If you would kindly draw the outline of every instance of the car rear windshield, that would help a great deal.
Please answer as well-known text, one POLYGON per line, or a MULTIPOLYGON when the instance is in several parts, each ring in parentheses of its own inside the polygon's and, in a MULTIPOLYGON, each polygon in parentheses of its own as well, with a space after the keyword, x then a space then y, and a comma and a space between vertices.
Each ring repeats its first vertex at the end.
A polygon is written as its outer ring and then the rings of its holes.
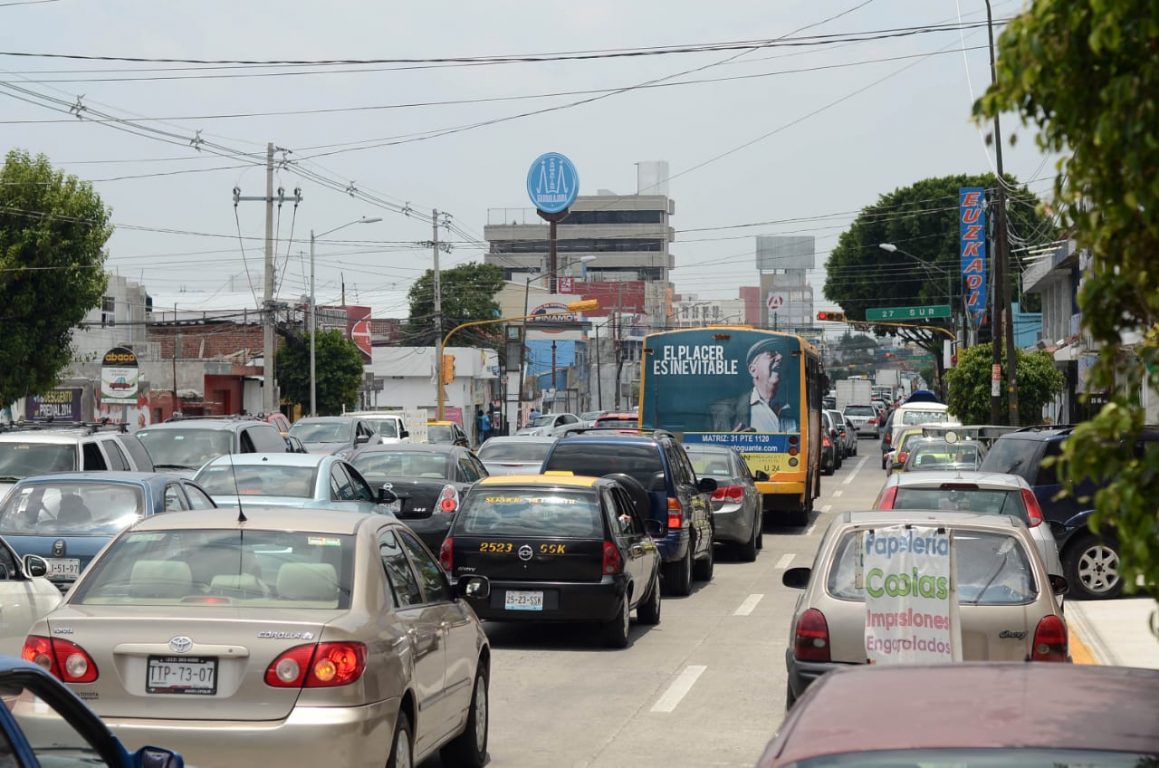
POLYGON ((395 438, 399 437, 398 430, 398 422, 393 419, 372 419, 367 419, 380 437, 395 438))
POLYGON ((877 411, 874 407, 862 405, 849 405, 844 410, 844 414, 848 416, 875 416, 877 411))
POLYGON ((552 446, 552 442, 502 442, 487 441, 480 449, 477 455, 483 462, 522 462, 529 463, 536 462, 541 463, 552 446))
POLYGON ((305 443, 344 443, 352 441, 353 426, 350 422, 342 421, 330 421, 328 422, 298 422, 291 429, 289 434, 293 435, 305 443))
POLYGON ((698 452, 694 450, 686 450, 697 477, 708 476, 716 478, 726 478, 731 479, 732 473, 729 464, 729 455, 718 452, 698 452))
POLYGON ((0 482, 13 482, 34 475, 77 470, 77 452, 75 444, 52 444, 25 442, 0 442, 0 482))
POLYGON ((948 412, 943 410, 902 410, 902 424, 907 425, 915 425, 929 423, 936 423, 945 422, 949 420, 948 412))
POLYGON ((71 603, 85 605, 126 605, 177 606, 194 611, 198 606, 241 605, 247 607, 318 609, 341 609, 349 607, 355 550, 353 536, 325 533, 270 531, 248 528, 244 530, 170 530, 129 532, 116 540, 94 563, 90 574, 69 598, 71 603))
POLYGON ((576 475, 599 477, 613 473, 625 473, 641 484, 645 489, 654 490, 664 482, 665 472, 658 446, 621 443, 574 443, 560 442, 551 454, 544 466, 544 471, 570 471, 576 475))
POLYGON ((351 459, 351 463, 366 477, 423 477, 445 479, 448 475, 448 458, 446 454, 429 451, 377 451, 357 454, 351 459))
POLYGON ((442 425, 428 425, 428 441, 432 443, 443 443, 448 444, 454 442, 454 432, 450 426, 442 425))
POLYGON ((977 465, 979 461, 978 450, 976 446, 959 444, 953 445, 943 442, 922 442, 914 446, 910 452, 909 462, 912 466, 921 467, 955 464, 977 465))
POLYGON ((1017 474, 1033 485, 1037 469, 1036 462, 1039 445, 1038 441, 1015 438, 999 438, 993 442, 981 466, 983 471, 1007 474, 1017 474))
POLYGON ((313 466, 241 465, 215 464, 202 469, 193 479, 212 496, 271 496, 301 498, 313 498, 318 468, 313 466))
POLYGON ((0 506, 0 533, 7 535, 75 536, 112 536, 144 517, 143 494, 139 488, 122 484, 79 482, 58 482, 50 485, 37 483, 21 486, 9 495, 0 506))
POLYGON ((919 488, 899 487, 893 503, 893 509, 902 510, 933 510, 958 511, 992 515, 1011 515, 1028 523, 1028 514, 1019 490, 989 489, 956 487, 948 488, 919 488))
POLYGON ((941 749, 911 749, 833 754, 789 763, 789 768, 892 768, 898 766, 919 766, 923 768, 1006 768, 1012 765, 1033 768, 1144 768, 1155 764, 1156 755, 1059 748, 1022 748, 941 749))
POLYGON ((594 491, 572 491, 538 488, 479 488, 468 495, 455 526, 455 533, 463 535, 488 536, 602 538, 604 534, 598 497, 594 491))
MULTIPOLYGON (((959 603, 965 605, 1012 605, 1029 603, 1037 597, 1037 588, 1028 558, 1019 540, 1009 534, 955 530, 952 535, 959 603)), ((853 530, 845 533, 837 548, 827 576, 827 587, 830 594, 840 599, 864 601, 864 575, 860 555, 864 531, 853 530)))
POLYGON ((232 430, 216 430, 193 427, 151 430, 143 430, 136 433, 144 445, 157 469, 175 468, 196 470, 209 460, 232 452, 233 434, 232 430))

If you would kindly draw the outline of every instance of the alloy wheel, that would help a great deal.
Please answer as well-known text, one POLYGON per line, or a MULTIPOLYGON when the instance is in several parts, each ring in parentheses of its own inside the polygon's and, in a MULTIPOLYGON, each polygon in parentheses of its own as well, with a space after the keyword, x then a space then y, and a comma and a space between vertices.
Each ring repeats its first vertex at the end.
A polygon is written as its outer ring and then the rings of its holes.
POLYGON ((1114 550, 1102 543, 1098 543, 1089 547, 1082 552, 1078 564, 1078 575, 1084 586, 1092 593, 1101 594, 1113 589, 1119 583, 1119 557, 1114 550))
POLYGON ((409 733, 404 729, 399 731, 396 741, 394 760, 394 764, 395 768, 413 768, 411 757, 411 746, 409 740, 409 733))
POLYGON ((480 753, 485 749, 487 740, 488 726, 488 713, 487 688, 484 676, 479 674, 476 681, 475 700, 475 730, 476 748, 480 753))

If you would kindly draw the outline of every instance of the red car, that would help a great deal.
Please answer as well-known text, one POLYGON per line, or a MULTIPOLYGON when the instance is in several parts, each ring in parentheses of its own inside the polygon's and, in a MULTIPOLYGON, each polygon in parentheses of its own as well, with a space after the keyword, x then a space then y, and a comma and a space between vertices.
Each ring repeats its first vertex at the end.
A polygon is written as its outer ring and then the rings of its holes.
POLYGON ((596 418, 593 425, 595 429, 636 429, 638 426, 638 414, 635 412, 613 412, 604 414, 596 418))
POLYGON ((1159 765, 1159 670, 1062 664, 964 663, 937 665, 859 666, 828 673, 816 681, 789 711, 776 738, 769 744, 757 765, 763 768, 786 766, 813 768, 951 765, 960 768, 993 768, 997 766, 1101 766, 1120 768, 1159 765))

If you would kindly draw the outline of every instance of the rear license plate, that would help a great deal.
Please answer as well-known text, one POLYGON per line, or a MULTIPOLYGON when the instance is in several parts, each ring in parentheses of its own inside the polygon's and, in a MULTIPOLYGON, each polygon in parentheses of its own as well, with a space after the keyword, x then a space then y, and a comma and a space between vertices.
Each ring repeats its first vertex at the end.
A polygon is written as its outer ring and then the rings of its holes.
POLYGON ((80 574, 80 560, 73 558, 62 559, 54 558, 47 558, 48 568, 47 576, 50 578, 67 578, 75 580, 80 574))
POLYGON ((381 505, 384 509, 385 513, 393 514, 397 515, 401 509, 401 500, 398 500, 381 505))
POLYGON ((505 595, 505 610, 530 611, 543 611, 543 591, 520 591, 508 590, 505 595))
POLYGON ((217 659, 212 657, 192 657, 148 656, 146 692, 152 694, 171 694, 212 695, 216 694, 217 659))

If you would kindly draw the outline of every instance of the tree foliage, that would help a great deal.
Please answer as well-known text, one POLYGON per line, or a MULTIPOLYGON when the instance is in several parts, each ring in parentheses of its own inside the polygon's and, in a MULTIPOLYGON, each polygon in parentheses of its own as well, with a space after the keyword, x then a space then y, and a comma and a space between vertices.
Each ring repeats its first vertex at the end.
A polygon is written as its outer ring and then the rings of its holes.
POLYGON ((112 232, 110 213, 88 183, 54 169, 44 155, 33 157, 22 151, 10 151, 0 172, 0 314, 3 330, 0 334, 0 405, 53 388, 60 372, 72 361, 70 333, 101 300, 107 284, 104 247, 112 232))
MULTIPOLYGON (((319 415, 335 415, 343 412, 343 407, 352 408, 356 406, 363 379, 364 364, 362 354, 354 342, 348 339, 341 330, 318 332, 315 353, 316 383, 316 402, 319 415)), ((277 373, 283 399, 300 404, 308 410, 310 399, 309 357, 309 334, 287 337, 277 356, 277 373)))
MULTIPOLYGON (((990 420, 992 349, 987 345, 977 345, 959 353, 958 366, 945 372, 949 388, 947 403, 951 411, 963 424, 984 424, 990 420)), ((1052 356, 1044 351, 1027 352, 1017 349, 1017 385, 1024 424, 1040 423, 1043 407, 1062 391, 1065 380, 1062 374, 1055 366, 1052 356)), ((1007 410, 1006 391, 1003 387, 1002 408, 1007 410)), ((1002 361, 1005 367, 1006 361, 1004 349, 1002 361)))
POLYGON ((1001 34, 996 83, 974 107, 980 117, 1013 109, 1037 129, 1037 144, 1045 151, 1064 153, 1055 182, 1055 204, 1065 226, 1092 260, 1078 295, 1083 325, 1101 349, 1088 386, 1112 394, 1096 418, 1079 426, 1065 444, 1062 474, 1074 484, 1086 476, 1109 482, 1096 496, 1092 527, 1113 527, 1121 544, 1121 576, 1129 592, 1141 573, 1153 591, 1159 583, 1159 452, 1136 453, 1132 450, 1146 416, 1139 395, 1143 386, 1159 391, 1159 135, 1159 19, 1154 0, 1037 0, 1001 34))
MULTIPOLYGON (((436 339, 462 323, 499 317, 499 306, 494 297, 504 284, 502 270, 496 266, 478 263, 467 263, 445 270, 440 273, 442 319, 441 328, 437 334, 434 315, 433 288, 433 273, 430 269, 412 285, 408 295, 410 309, 409 319, 404 331, 408 344, 418 346, 435 346, 436 339)), ((456 335, 453 342, 462 345, 495 346, 499 338, 499 325, 465 329, 456 335)))

